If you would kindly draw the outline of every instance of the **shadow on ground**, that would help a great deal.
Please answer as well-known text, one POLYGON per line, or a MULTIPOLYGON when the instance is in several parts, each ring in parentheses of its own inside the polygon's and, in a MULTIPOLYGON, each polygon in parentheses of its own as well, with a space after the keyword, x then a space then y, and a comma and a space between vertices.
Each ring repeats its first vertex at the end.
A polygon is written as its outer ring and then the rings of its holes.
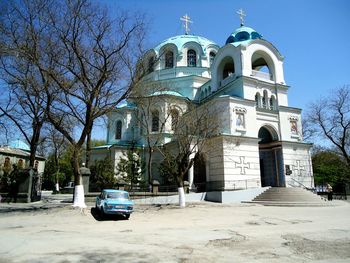
POLYGON ((115 221, 128 220, 127 218, 122 215, 117 215, 101 214, 101 212, 97 209, 94 207, 92 208, 91 209, 91 214, 97 222, 98 221, 115 221))

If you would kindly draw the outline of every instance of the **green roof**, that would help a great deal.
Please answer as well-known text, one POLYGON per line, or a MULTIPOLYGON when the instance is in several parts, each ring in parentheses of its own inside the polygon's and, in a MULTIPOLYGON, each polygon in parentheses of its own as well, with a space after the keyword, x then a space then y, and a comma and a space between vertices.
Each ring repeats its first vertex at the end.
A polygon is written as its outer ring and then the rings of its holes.
POLYGON ((150 96, 168 95, 180 97, 184 97, 183 95, 175 91, 167 90, 169 91, 158 91, 151 94, 150 96))
POLYGON ((216 43, 206 38, 200 36, 190 35, 180 35, 172 37, 171 37, 163 41, 153 49, 158 52, 164 46, 168 44, 175 44, 178 50, 182 49, 183 45, 184 45, 189 42, 195 42, 202 46, 203 52, 209 45, 213 45, 218 46, 216 43))

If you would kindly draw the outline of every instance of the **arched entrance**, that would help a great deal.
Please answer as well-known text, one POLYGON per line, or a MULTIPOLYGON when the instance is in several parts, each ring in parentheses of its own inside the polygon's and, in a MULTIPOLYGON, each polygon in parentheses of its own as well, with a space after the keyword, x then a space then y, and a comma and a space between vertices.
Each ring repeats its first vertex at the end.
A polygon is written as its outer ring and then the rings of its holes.
POLYGON ((258 135, 259 141, 259 150, 260 166, 261 186, 263 187, 267 186, 278 187, 285 187, 285 179, 283 171, 283 163, 282 148, 281 144, 278 140, 278 136, 276 132, 272 127, 268 126, 264 126, 260 128, 258 135))
POLYGON ((206 166, 205 159, 203 155, 204 154, 200 154, 196 156, 194 160, 194 184, 198 192, 202 192, 206 191, 206 166))

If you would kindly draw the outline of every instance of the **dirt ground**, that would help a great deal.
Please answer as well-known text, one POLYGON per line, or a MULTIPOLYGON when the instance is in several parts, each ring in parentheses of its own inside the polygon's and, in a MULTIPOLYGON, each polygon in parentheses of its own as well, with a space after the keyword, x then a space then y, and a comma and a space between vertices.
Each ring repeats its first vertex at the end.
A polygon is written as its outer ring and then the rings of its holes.
POLYGON ((36 211, 4 213, 0 214, 0 262, 270 262, 350 262, 350 204, 337 200, 337 206, 327 207, 266 207, 258 205, 241 204, 227 205, 203 202, 189 205, 183 209, 173 206, 138 206, 128 221, 110 216, 102 221, 92 208, 82 212, 68 207, 36 211))

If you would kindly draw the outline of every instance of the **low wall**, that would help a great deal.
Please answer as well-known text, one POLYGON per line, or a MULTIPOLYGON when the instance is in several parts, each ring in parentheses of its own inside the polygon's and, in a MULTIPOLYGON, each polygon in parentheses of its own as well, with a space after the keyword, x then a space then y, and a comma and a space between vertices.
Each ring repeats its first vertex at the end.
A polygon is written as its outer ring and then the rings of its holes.
MULTIPOLYGON (((207 201, 223 203, 239 203, 243 201, 250 201, 270 187, 265 187, 263 188, 253 188, 244 190, 230 191, 221 191, 223 192, 217 191, 212 192, 194 193, 185 194, 186 202, 194 202, 207 201)), ((153 197, 138 199, 134 200, 136 204, 174 204, 179 202, 179 198, 178 195, 171 195, 173 196, 153 197)))
POLYGON ((270 187, 263 187, 261 188, 252 188, 243 190, 231 191, 220 191, 208 192, 207 191, 205 200, 208 201, 223 203, 239 203, 243 201, 251 201, 257 196, 268 189, 270 187))

